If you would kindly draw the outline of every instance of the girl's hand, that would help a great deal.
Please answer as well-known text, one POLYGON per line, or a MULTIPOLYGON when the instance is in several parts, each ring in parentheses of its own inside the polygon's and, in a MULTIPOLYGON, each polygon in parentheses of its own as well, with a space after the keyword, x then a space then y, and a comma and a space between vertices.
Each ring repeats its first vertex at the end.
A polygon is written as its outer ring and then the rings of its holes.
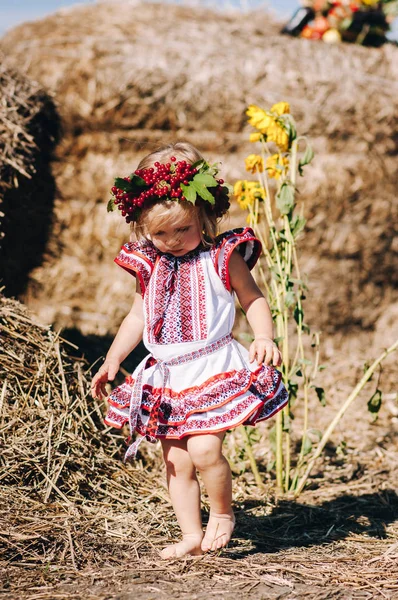
POLYGON ((259 336, 255 338, 250 347, 249 354, 249 360, 251 364, 257 357, 257 362, 260 366, 263 362, 267 365, 273 364, 275 366, 279 366, 282 361, 281 354, 279 350, 274 341, 270 338, 259 336))
POLYGON ((106 383, 109 381, 113 381, 115 377, 118 372, 120 366, 120 362, 116 359, 110 359, 106 359, 104 363, 94 377, 92 381, 91 388, 91 394, 93 398, 98 398, 103 399, 108 395, 106 389, 106 383))

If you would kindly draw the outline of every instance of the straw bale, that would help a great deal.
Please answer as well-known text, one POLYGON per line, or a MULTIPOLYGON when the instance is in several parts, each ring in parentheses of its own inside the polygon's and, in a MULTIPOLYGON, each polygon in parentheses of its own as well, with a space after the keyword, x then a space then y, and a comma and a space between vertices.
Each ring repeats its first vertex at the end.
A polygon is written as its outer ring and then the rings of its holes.
POLYGON ((0 257, 2 282, 7 293, 11 295, 21 293, 25 288, 29 271, 40 264, 51 226, 55 185, 50 168, 51 153, 58 135, 59 123, 52 98, 45 92, 39 84, 21 75, 18 71, 4 68, 4 58, 0 55, 0 132, 0 257))
MULTIPOLYGON (((221 14, 204 8, 171 5, 106 2, 91 6, 80 6, 12 30, 0 42, 10 64, 17 64, 56 94, 65 129, 65 137, 57 152, 56 176, 59 192, 55 208, 57 221, 51 244, 59 252, 34 272, 26 299, 44 319, 98 334, 114 331, 131 300, 131 291, 126 274, 117 272, 110 262, 129 232, 114 216, 106 218, 103 210, 114 174, 129 173, 140 157, 160 144, 182 138, 194 142, 211 159, 222 159, 224 176, 230 180, 243 177, 243 156, 249 151, 244 109, 251 101, 266 106, 282 99, 290 102, 300 130, 313 138, 317 157, 300 188, 309 220, 308 233, 301 242, 304 259, 303 271, 308 271, 314 291, 307 313, 316 325, 330 331, 353 326, 372 327, 386 306, 396 299, 397 248, 396 243, 396 136, 398 108, 398 49, 389 44, 377 50, 346 45, 332 46, 277 35, 278 26, 265 11, 221 14)), ((230 221, 222 226, 240 225, 243 219, 235 207, 230 221)))
POLYGON ((244 122, 243 110, 249 101, 268 105, 283 98, 290 102, 305 131, 313 136, 320 133, 331 138, 340 137, 372 138, 377 131, 379 137, 391 138, 392 127, 396 121, 396 94, 398 82, 397 48, 387 46, 379 50, 344 45, 330 46, 276 35, 278 26, 265 11, 225 14, 201 8, 166 4, 103 3, 92 6, 83 6, 55 14, 40 21, 19 26, 4 36, 1 43, 11 62, 23 67, 45 86, 56 93, 64 120, 73 131, 84 130, 144 129, 179 130, 240 131, 244 122))

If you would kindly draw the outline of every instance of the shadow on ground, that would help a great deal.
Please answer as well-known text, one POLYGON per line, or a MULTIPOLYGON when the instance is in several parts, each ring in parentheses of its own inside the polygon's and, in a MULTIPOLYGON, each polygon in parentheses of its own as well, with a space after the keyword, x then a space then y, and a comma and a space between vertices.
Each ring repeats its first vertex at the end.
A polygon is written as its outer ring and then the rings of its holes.
MULTIPOLYGON (((62 338, 63 338, 78 348, 69 350, 69 354, 86 360, 93 376, 97 372, 113 341, 114 336, 110 335, 103 336, 93 335, 84 335, 77 329, 68 328, 62 331, 62 338)), ((121 384, 127 374, 131 374, 140 361, 148 354, 148 351, 141 342, 121 365, 122 369, 119 373, 113 385, 121 384)))
POLYGON ((364 535, 380 539, 386 537, 386 527, 398 519, 398 496, 394 490, 385 490, 379 493, 374 493, 357 496, 346 494, 318 505, 302 504, 295 501, 281 500, 269 515, 254 516, 249 512, 259 510, 266 504, 259 501, 246 501, 241 511, 237 511, 237 522, 236 537, 251 541, 251 550, 240 552, 235 557, 262 552, 271 553, 294 547, 306 547, 326 544, 347 538, 351 534, 364 535))

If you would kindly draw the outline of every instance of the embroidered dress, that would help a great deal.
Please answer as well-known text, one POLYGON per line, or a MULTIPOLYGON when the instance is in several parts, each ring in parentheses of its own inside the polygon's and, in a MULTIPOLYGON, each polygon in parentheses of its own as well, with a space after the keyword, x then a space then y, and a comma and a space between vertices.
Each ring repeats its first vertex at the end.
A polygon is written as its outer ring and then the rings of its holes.
POLYGON ((233 251, 238 250, 251 270, 261 253, 261 245, 250 228, 241 228, 222 233, 211 248, 200 247, 181 257, 161 253, 148 240, 124 244, 115 262, 139 279, 143 296, 145 319, 143 341, 150 354, 141 362, 123 384, 114 389, 109 399, 110 406, 105 421, 108 425, 118 428, 129 422, 132 435, 136 431, 141 437, 129 448, 126 457, 135 454, 139 442, 144 438, 153 442, 160 438, 180 439, 187 435, 219 432, 244 424, 252 425, 273 415, 287 403, 287 393, 278 370, 271 366, 249 363, 248 351, 233 338, 231 333, 235 318, 235 302, 229 279, 228 264, 233 251))

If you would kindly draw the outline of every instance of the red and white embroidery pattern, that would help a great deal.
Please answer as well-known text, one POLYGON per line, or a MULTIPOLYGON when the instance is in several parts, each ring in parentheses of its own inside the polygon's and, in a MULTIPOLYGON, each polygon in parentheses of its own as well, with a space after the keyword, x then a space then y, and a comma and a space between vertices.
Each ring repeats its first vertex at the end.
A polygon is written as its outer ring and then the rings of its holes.
POLYGON ((157 256, 157 250, 148 242, 130 242, 123 245, 118 255, 114 260, 114 262, 139 279, 142 295, 144 295, 146 289, 153 271, 154 266, 157 256))
MULTIPOLYGON (((200 385, 184 389, 180 392, 176 392, 168 388, 154 388, 148 385, 143 385, 141 409, 149 415, 156 406, 160 424, 175 426, 186 423, 193 414, 210 411, 223 406, 232 400, 250 391, 252 398, 260 399, 260 406, 273 400, 275 394, 281 392, 281 375, 274 367, 264 366, 256 372, 246 369, 224 373, 211 377, 200 385)), ((107 417, 108 422, 116 414, 124 414, 124 422, 117 420, 118 426, 122 426, 128 419, 128 409, 135 380, 130 379, 114 390, 108 401, 112 407, 109 411, 107 417), (124 413, 119 409, 125 409, 124 413)), ((184 357, 178 357, 183 359, 180 365, 195 359, 195 353, 191 353, 184 357)), ((277 399, 278 406, 283 399, 283 395, 277 399)), ((209 351, 214 351, 214 344, 209 351)))
POLYGON ((150 343, 165 344, 175 344, 202 340, 207 338, 205 283, 203 267, 199 253, 188 258, 174 258, 168 255, 161 256, 156 263, 149 285, 149 292, 145 298, 147 339, 150 343), (160 332, 156 336, 156 326, 161 318, 162 322, 160 332))
POLYGON ((220 235, 217 242, 212 249, 212 256, 216 270, 225 286, 230 291, 229 270, 229 261, 232 254, 235 249, 239 251, 248 266, 250 270, 254 267, 261 253, 261 244, 254 234, 252 228, 241 228, 220 235))

